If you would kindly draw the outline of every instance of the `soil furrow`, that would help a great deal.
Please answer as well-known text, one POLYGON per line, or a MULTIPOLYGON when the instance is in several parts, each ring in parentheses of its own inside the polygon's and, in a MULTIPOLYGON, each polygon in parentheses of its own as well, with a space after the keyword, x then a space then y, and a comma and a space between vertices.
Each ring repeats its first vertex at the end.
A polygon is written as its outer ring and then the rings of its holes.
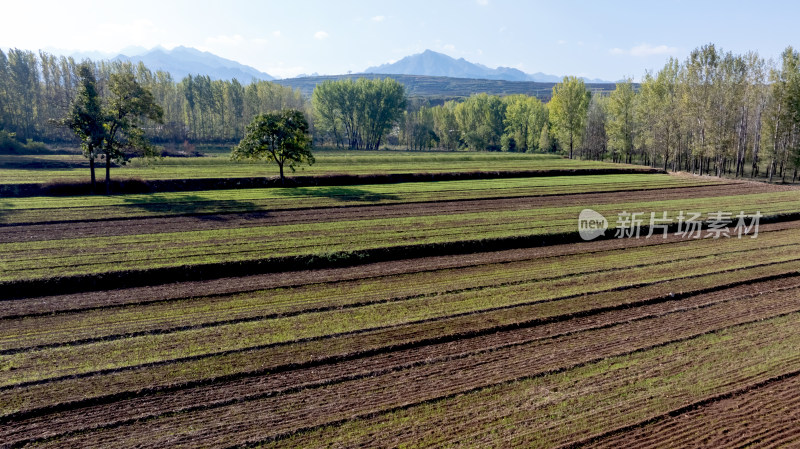
MULTIPOLYGON (((90 323, 86 329, 81 329, 81 324, 60 316, 50 325, 46 324, 54 320, 49 317, 35 319, 31 317, 21 322, 0 322, 0 332, 6 329, 21 336, 12 342, 7 338, 0 346, 0 355, 65 346, 73 346, 150 335, 158 335, 198 329, 204 329, 241 323, 264 321, 322 312, 351 309, 372 305, 411 301, 426 298, 505 287, 529 285, 533 283, 561 280, 594 274, 618 272, 664 264, 662 260, 654 260, 647 263, 626 263, 604 269, 587 266, 587 271, 566 270, 562 268, 566 273, 554 276, 544 272, 531 273, 523 278, 504 281, 500 279, 459 288, 448 288, 415 294, 396 295, 379 292, 374 298, 347 302, 341 300, 329 301, 331 305, 303 306, 270 313, 270 308, 261 308, 243 316, 226 319, 217 314, 210 318, 182 313, 184 324, 158 321, 150 325, 138 318, 129 324, 121 323, 114 327, 99 326, 100 323, 90 323), (48 335, 36 336, 32 331, 41 328, 48 335), (60 334, 56 332, 59 327, 66 329, 60 334), (66 335, 72 336, 73 340, 63 339, 66 335)), ((733 248, 729 251, 714 251, 711 255, 695 250, 694 259, 719 260, 722 256, 744 253, 753 255, 761 251, 772 252, 790 250, 797 245, 787 244, 765 244, 757 250, 733 248)), ((457 272, 449 272, 449 276, 464 277, 457 272)), ((670 253, 666 254, 671 258, 678 257, 670 253)), ((557 300, 557 297, 541 299, 557 300)), ((103 321, 111 321, 111 316, 103 321)), ((596 293, 590 290, 586 293, 596 293)))
MULTIPOLYGON (((654 344, 642 336, 650 332, 672 337, 700 329, 715 330, 713 323, 747 315, 751 307, 759 308, 762 319, 800 305, 800 298, 795 291, 793 304, 787 304, 785 293, 774 293, 786 289, 797 289, 797 284, 787 285, 779 280, 759 285, 754 293, 750 285, 712 294, 697 296, 681 301, 607 313, 590 321, 577 319, 531 329, 511 331, 470 340, 463 340, 449 344, 405 351, 389 356, 380 355, 358 363, 346 362, 312 370, 301 370, 281 375, 242 380, 220 386, 216 389, 204 388, 187 390, 167 396, 127 401, 127 409, 119 403, 102 406, 97 411, 81 410, 33 419, 30 424, 40 433, 41 427, 50 424, 62 430, 72 426, 76 430, 93 416, 103 419, 110 417, 129 416, 127 420, 110 423, 111 428, 148 416, 144 410, 149 405, 164 414, 176 410, 192 411, 199 395, 205 402, 201 409, 215 408, 273 397, 277 395, 306 394, 296 389, 329 387, 335 384, 367 380, 368 384, 381 385, 380 391, 368 396, 375 400, 392 389, 389 380, 402 383, 396 386, 396 392, 410 391, 402 382, 421 376, 408 374, 408 370, 429 370, 431 365, 452 363, 458 366, 448 369, 439 367, 434 373, 424 375, 457 380, 447 387, 470 389, 470 384, 459 383, 463 377, 489 382, 497 374, 515 376, 535 365, 546 371, 559 370, 558 362, 579 360, 587 355, 594 356, 600 353, 609 353, 640 344, 654 344), (516 371, 515 355, 523 351, 525 359, 516 371), (504 364, 504 371, 491 368, 492 364, 504 364), (730 305, 746 300, 757 302, 750 304, 730 305), (536 350, 523 348, 537 342, 536 350), (578 342, 592 341, 581 348, 578 342), (558 354, 558 361, 553 361, 553 354, 558 354), (481 375, 482 370, 495 374, 481 375), (613 335, 630 335, 623 339, 613 335)), ((325 406, 308 405, 321 396, 313 392, 297 402, 312 411, 325 406)), ((427 386, 427 381, 416 379, 415 393, 427 386)), ((364 393, 364 388, 343 386, 353 392, 364 393)), ((335 392, 330 397, 344 398, 345 393, 335 392)), ((276 401, 284 403, 290 399, 284 398, 276 401)), ((277 410, 265 414, 281 413, 277 410)), ((342 409, 353 410, 351 406, 342 409)))
MULTIPOLYGON (((187 215, 168 217, 138 217, 109 219, 100 226, 90 220, 84 224, 79 222, 44 224, 30 224, 26 226, 0 226, 0 242, 39 240, 44 234, 49 239, 76 238, 80 237, 143 234, 150 232, 162 232, 289 224, 376 218, 393 218, 461 213, 476 211, 494 211, 527 209, 532 208, 590 204, 604 204, 631 200, 630 193, 637 193, 637 201, 713 197, 730 195, 730 186, 714 186, 673 187, 633 192, 629 190, 606 192, 573 193, 557 195, 487 198, 471 198, 451 200, 415 202, 381 205, 345 205, 336 207, 258 211, 238 213, 187 215)), ((738 194, 769 193, 769 189, 756 186, 750 186, 737 191, 738 194)))
MULTIPOLYGON (((485 354, 486 360, 479 360, 480 356, 461 360, 451 366, 447 364, 419 367, 408 373, 401 372, 309 390, 276 398, 271 397, 226 406, 222 409, 204 410, 179 414, 159 419, 128 424, 107 432, 120 432, 138 442, 147 434, 150 444, 158 445, 160 438, 168 437, 168 441, 194 445, 220 444, 224 441, 236 442, 277 440, 308 431, 336 426, 346 422, 379 416, 505 385, 564 372, 597 363, 609 357, 628 356, 691 341, 724 329, 733 329, 759 321, 748 320, 722 325, 728 317, 723 315, 714 325, 709 321, 698 329, 710 326, 705 332, 694 333, 691 329, 691 323, 681 320, 689 334, 684 339, 664 334, 671 329, 663 329, 664 320, 655 319, 619 325, 628 329, 607 329, 601 344, 598 333, 592 333, 592 342, 587 342, 576 335, 544 344, 520 354, 520 348, 514 348, 515 356, 510 357, 501 350, 485 354), (240 430, 234 436, 221 429, 234 425, 240 430), (180 439, 172 440, 177 431, 182 434, 180 439), (559 346, 561 350, 554 354, 552 345, 559 346), (587 344, 575 345, 577 340, 587 344), (563 360, 571 362, 564 367, 563 360), (617 342, 609 346, 608 341, 617 342)), ((108 434, 102 431, 77 434, 75 442, 94 444, 104 441, 108 434)), ((736 385, 750 381, 747 375, 731 380, 736 385)), ((773 315, 778 317, 797 316, 794 311, 773 315)))
MULTIPOLYGON (((633 191, 629 190, 536 196, 485 198, 416 202, 382 205, 353 205, 319 208, 258 211, 252 212, 235 212, 220 214, 194 214, 155 218, 145 217, 110 219, 104 220, 101 227, 95 221, 59 223, 0 226, 0 243, 36 240, 42 240, 44 235, 48 240, 100 236, 112 236, 181 231, 291 224, 375 218, 392 218, 462 213, 474 211, 493 211, 526 209, 539 207, 613 203, 621 200, 628 201, 634 193, 638 201, 713 197, 730 195, 730 185, 712 186, 673 187, 633 191)), ((737 194, 766 193, 772 191, 756 185, 737 189, 737 194)))
MULTIPOLYGON (((216 296, 252 292, 263 289, 278 288, 294 288, 311 284, 335 284, 341 281, 352 281, 381 278, 405 274, 515 262, 534 259, 581 254, 594 254, 619 249, 662 245, 685 241, 673 234, 667 239, 611 239, 549 246, 457 255, 435 256, 426 258, 379 262, 352 267, 272 273, 214 280, 181 282, 149 287, 109 290, 3 301, 0 313, 0 318, 14 318, 44 314, 80 312, 114 306, 190 300, 203 296, 216 296)), ((759 232, 764 233, 793 229, 800 226, 800 221, 763 224, 759 232)))

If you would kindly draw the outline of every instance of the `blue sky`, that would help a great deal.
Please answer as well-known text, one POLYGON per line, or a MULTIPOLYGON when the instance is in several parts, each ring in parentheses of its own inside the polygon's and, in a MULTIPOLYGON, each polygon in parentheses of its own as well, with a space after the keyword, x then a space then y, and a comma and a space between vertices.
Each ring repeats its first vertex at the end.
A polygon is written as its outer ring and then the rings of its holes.
POLYGON ((0 48, 45 49, 52 51, 100 51, 114 54, 127 47, 186 46, 198 48, 254 67, 275 76, 288 77, 304 73, 335 74, 358 71, 429 49, 492 67, 503 66, 515 67, 524 71, 616 80, 629 76, 639 79, 646 71, 661 68, 671 55, 683 60, 692 49, 709 42, 739 54, 753 49, 766 58, 777 57, 788 44, 800 48, 800 33, 797 28, 800 4, 788 1, 592 1, 504 1, 500 0, 322 1, 197 1, 56 1, 3 2, 4 23, 0 30, 0 48))

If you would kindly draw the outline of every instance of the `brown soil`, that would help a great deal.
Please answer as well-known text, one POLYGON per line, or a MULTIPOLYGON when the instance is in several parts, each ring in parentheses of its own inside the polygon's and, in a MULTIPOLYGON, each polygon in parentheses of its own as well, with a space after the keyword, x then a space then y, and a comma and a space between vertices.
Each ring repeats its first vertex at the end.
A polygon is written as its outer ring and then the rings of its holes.
POLYGON ((686 338, 736 324, 766 318, 800 309, 799 279, 790 278, 742 286, 654 305, 608 312, 593 316, 393 352, 305 369, 235 380, 215 385, 193 388, 35 417, 9 424, 0 437, 7 441, 35 438, 99 426, 118 425, 126 421, 158 416, 162 418, 133 426, 140 435, 148 434, 150 428, 189 422, 202 428, 211 428, 220 414, 245 421, 257 420, 261 438, 327 422, 474 389, 522 377, 560 370, 594 360, 686 338), (177 410, 187 411, 174 417, 163 415, 177 410), (246 416, 256 411, 257 419, 246 416))
MULTIPOLYGON (((9 441, 75 431, 116 422, 109 431, 120 432, 130 439, 157 445, 167 442, 154 439, 161 431, 191 427, 199 430, 183 443, 200 444, 219 444, 233 435, 221 429, 236 426, 235 442, 266 438, 355 416, 361 416, 523 378, 561 370, 604 358, 681 340, 737 324, 767 318, 800 309, 800 298, 795 290, 766 294, 760 292, 793 287, 785 282, 776 281, 753 288, 749 286, 694 297, 679 302, 612 312, 599 316, 470 339, 317 368, 237 381, 212 387, 184 390, 165 396, 123 401, 91 409, 83 409, 12 423, 2 437, 9 441), (119 423, 189 407, 185 412, 135 423, 119 423), (190 410, 201 403, 204 407, 190 410)), ((104 438, 102 433, 79 435, 80 444, 103 444, 104 438)))
POLYGON ((796 447, 800 442, 800 375, 796 375, 733 397, 713 402, 691 411, 666 418, 586 445, 586 447, 611 448, 652 448, 669 447, 673 448, 768 447, 796 447))
MULTIPOLYGON (((671 234, 668 239, 614 239, 530 248, 382 262, 351 267, 274 273, 250 276, 168 284, 156 286, 49 296, 16 300, 3 301, 0 310, 0 318, 35 314, 82 310, 94 308, 172 300, 183 300, 205 295, 222 295, 271 288, 296 286, 326 282, 335 282, 455 268, 569 255, 678 242, 684 239, 671 234)), ((759 233, 763 233, 798 228, 799 221, 760 225, 759 233)))

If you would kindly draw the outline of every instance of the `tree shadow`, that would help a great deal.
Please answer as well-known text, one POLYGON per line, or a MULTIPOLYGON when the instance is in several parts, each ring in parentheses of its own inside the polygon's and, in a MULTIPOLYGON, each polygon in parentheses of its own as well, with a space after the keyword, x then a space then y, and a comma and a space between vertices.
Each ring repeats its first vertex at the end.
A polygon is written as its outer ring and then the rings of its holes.
POLYGON ((231 215, 256 212, 261 212, 260 207, 251 202, 234 200, 209 200, 198 195, 182 196, 180 201, 168 201, 161 198, 142 197, 132 198, 121 197, 126 207, 142 210, 155 215, 162 216, 179 215, 183 216, 190 215, 202 220, 219 221, 228 221, 231 215))
POLYGON ((89 165, 88 160, 72 160, 50 159, 40 158, 33 155, 0 155, 0 168, 5 169, 45 170, 69 169, 84 168, 88 169, 89 165))
POLYGON ((281 189, 277 192, 286 196, 305 197, 320 197, 332 199, 343 202, 348 201, 373 202, 377 202, 385 200, 398 200, 399 196, 392 194, 376 193, 357 188, 351 187, 332 186, 330 187, 300 187, 281 189))
POLYGON ((16 211, 13 209, 11 209, 11 203, 7 201, 0 199, 0 225, 6 222, 6 219, 16 211))

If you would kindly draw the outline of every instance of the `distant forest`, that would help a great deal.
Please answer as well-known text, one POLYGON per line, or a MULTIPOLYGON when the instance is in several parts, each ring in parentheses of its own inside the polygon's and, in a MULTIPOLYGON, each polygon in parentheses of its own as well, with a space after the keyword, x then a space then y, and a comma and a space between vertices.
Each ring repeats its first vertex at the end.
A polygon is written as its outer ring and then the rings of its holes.
MULTIPOLYGON (((142 64, 101 61, 94 63, 100 94, 104 96, 110 73, 125 71, 133 73, 137 81, 151 91, 156 101, 164 110, 164 124, 148 126, 147 133, 151 139, 159 143, 191 141, 201 143, 221 143, 238 142, 251 118, 260 113, 285 109, 296 109, 308 112, 309 102, 296 90, 266 81, 243 84, 236 80, 212 80, 207 76, 189 76, 175 81, 169 73, 161 71, 153 72, 142 64)), ((52 125, 53 121, 65 116, 76 94, 79 85, 78 68, 80 62, 67 57, 11 49, 7 55, 0 50, 0 129, 15 133, 16 137, 24 141, 28 139, 50 143, 76 143, 75 138, 70 130, 52 125)))
MULTIPOLYGON (((629 80, 617 83, 613 90, 593 89, 575 77, 567 77, 545 95, 514 94, 502 96, 483 93, 445 101, 446 91, 435 97, 409 96, 408 87, 393 80, 330 79, 315 86, 311 98, 296 89, 272 82, 215 81, 206 76, 191 76, 175 81, 167 72, 153 72, 140 64, 93 62, 101 92, 111 73, 127 70, 152 93, 164 110, 164 123, 145 127, 148 134, 156 143, 235 143, 242 137, 245 127, 257 113, 296 108, 309 117, 315 144, 373 150, 388 146, 418 150, 447 150, 560 152, 571 157, 612 160, 710 174, 760 175, 796 179, 800 155, 800 55, 789 46, 778 61, 766 61, 756 53, 732 54, 709 44, 693 50, 684 61, 671 58, 660 71, 646 74, 638 85, 629 80)), ((77 144, 70 131, 51 124, 66 113, 78 89, 77 65, 73 59, 12 49, 6 54, 0 51, 0 131, 14 134, 17 139, 69 144, 77 144)))

